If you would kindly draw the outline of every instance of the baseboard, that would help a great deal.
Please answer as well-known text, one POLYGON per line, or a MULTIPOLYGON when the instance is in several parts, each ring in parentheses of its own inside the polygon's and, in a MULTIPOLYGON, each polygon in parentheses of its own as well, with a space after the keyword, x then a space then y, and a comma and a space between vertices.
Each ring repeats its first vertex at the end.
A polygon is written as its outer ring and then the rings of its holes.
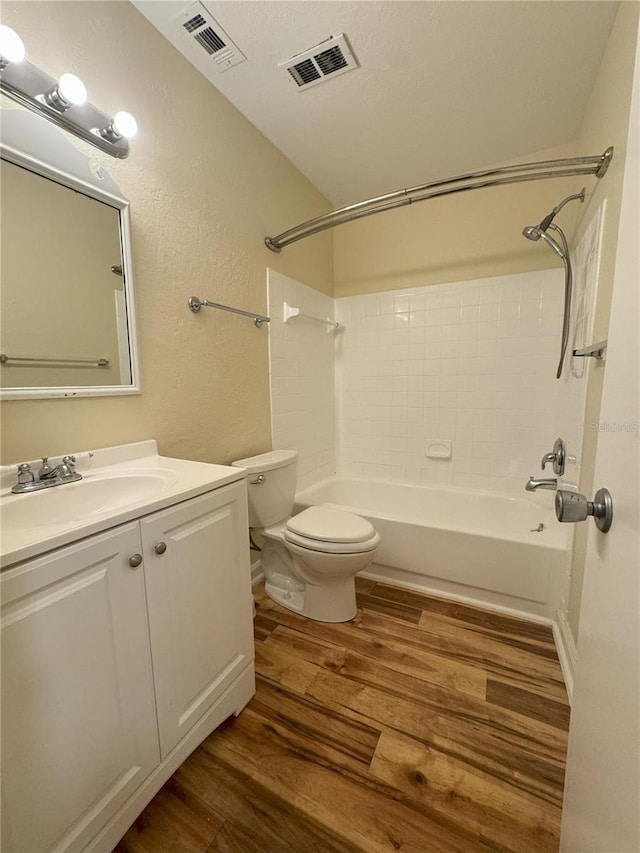
POLYGON ((572 704, 575 671, 577 656, 577 648, 564 611, 559 610, 556 615, 556 619, 553 624, 553 635, 565 683, 570 704, 572 704))
POLYGON ((526 621, 551 627, 553 623, 549 617, 533 613, 488 598, 484 599, 461 593, 453 589, 450 583, 446 589, 429 583, 429 579, 418 576, 412 573, 379 564, 374 563, 366 570, 358 573, 359 577, 365 578, 411 590, 434 597, 469 605, 475 608, 499 613, 526 621))

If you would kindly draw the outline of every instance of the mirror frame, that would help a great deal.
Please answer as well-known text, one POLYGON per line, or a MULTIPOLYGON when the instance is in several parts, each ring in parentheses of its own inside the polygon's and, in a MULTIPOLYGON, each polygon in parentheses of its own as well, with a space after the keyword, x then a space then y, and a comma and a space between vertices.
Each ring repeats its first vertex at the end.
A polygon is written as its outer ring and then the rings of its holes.
POLYGON ((44 119, 27 111, 2 109, 2 138, 0 142, 0 158, 117 209, 119 213, 121 250, 131 375, 131 384, 102 386, 69 386, 0 388, 0 400, 52 398, 68 398, 141 394, 133 283, 133 272, 130 215, 130 204, 102 166, 92 168, 90 159, 73 146, 63 133, 44 119))

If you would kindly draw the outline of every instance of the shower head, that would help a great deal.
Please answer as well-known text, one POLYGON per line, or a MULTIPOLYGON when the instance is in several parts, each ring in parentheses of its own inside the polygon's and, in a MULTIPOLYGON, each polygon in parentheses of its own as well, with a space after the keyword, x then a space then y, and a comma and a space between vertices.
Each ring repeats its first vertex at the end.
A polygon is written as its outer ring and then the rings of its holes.
POLYGON ((560 358, 555 378, 561 378, 570 330, 570 321, 572 286, 572 269, 567 239, 561 228, 552 222, 559 211, 570 201, 579 199, 583 203, 585 196, 584 187, 579 193, 568 196, 559 204, 536 226, 526 226, 523 230, 523 236, 532 241, 544 240, 562 260, 565 268, 565 297, 560 358), (547 232, 550 229, 557 233, 562 245, 558 244, 547 232))
MULTIPOLYGON (((541 239, 547 243, 559 256, 564 262, 566 259, 566 254, 558 243, 539 226, 528 226, 523 229, 523 234, 528 240, 537 241, 541 239)), ((555 230, 561 230, 551 223, 549 227, 555 230)))
POLYGON ((523 229, 522 234, 528 239, 534 241, 538 241, 541 236, 541 231, 539 226, 527 226, 523 229))

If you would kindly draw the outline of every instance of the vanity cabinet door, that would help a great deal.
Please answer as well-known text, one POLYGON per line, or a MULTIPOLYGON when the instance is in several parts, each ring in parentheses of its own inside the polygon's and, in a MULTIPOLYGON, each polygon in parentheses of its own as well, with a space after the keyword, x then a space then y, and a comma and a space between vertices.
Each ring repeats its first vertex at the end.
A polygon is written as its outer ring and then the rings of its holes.
POLYGON ((98 830, 129 797, 159 763, 159 755, 143 569, 130 567, 129 558, 142 550, 137 521, 9 569, 0 578, 2 601, 1 639, 2 693, 2 850, 12 853, 39 853, 46 850, 82 850, 98 830))
POLYGON ((253 658, 252 605, 245 483, 241 481, 147 517, 141 524, 161 752, 164 759, 189 730, 215 702, 253 658))

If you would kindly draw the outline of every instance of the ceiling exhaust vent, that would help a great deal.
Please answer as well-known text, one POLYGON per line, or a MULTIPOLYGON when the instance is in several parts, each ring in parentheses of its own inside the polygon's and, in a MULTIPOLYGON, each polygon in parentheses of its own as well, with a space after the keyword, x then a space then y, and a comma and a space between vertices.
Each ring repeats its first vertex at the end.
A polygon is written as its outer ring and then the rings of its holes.
POLYGON ((246 60, 245 56, 224 30, 211 15, 202 3, 197 2, 192 4, 183 11, 176 20, 180 25, 183 33, 189 37, 192 49, 189 53, 202 57, 203 53, 212 59, 210 69, 221 73, 246 60))
POLYGON ((344 34, 340 34, 330 37, 312 48, 298 54, 279 64, 279 67, 284 69, 290 82, 300 90, 309 88, 357 68, 358 64, 344 34))

